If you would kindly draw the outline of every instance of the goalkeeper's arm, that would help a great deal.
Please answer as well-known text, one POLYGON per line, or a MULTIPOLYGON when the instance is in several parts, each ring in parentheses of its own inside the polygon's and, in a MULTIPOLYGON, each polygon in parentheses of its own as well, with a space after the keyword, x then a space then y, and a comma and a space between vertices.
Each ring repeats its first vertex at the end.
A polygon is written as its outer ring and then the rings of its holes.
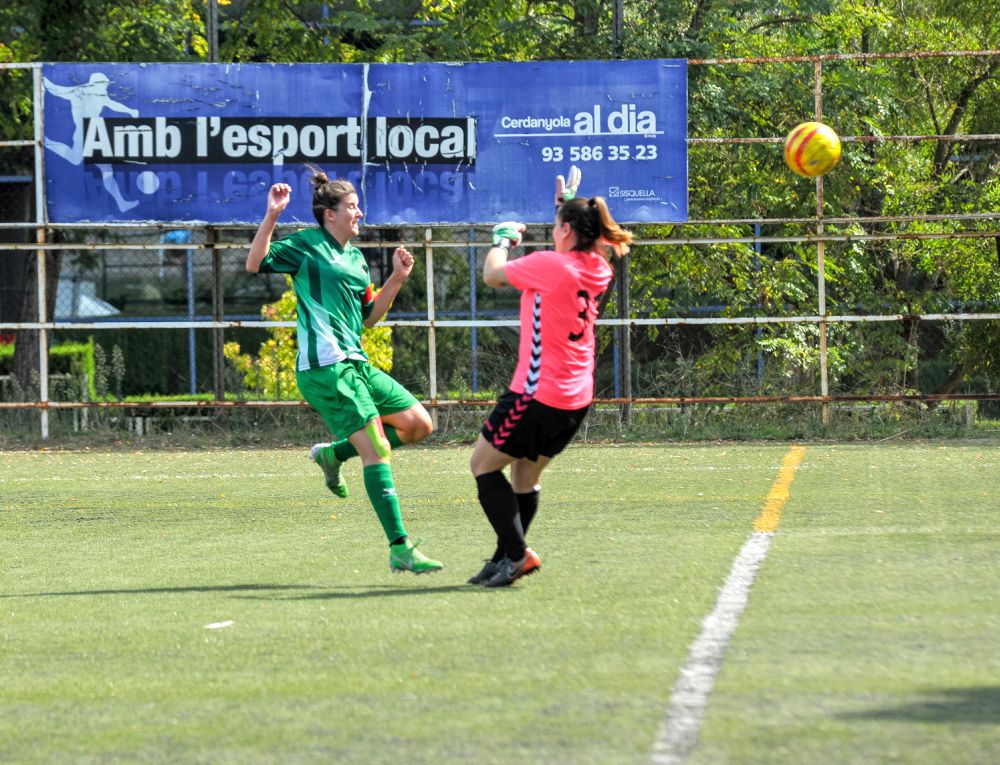
POLYGON ((488 253, 484 264, 483 277, 484 283, 491 287, 511 286, 506 277, 505 268, 511 249, 520 244, 525 225, 517 222, 509 221, 495 225, 493 232, 493 244, 488 253))

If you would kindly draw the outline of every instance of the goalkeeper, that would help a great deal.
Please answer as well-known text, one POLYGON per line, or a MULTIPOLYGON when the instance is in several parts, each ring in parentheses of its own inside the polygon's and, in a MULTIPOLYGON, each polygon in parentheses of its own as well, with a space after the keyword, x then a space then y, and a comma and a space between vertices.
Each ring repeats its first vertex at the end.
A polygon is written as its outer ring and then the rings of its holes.
POLYGON ((349 243, 358 234, 362 213, 354 185, 343 179, 331 180, 318 169, 313 176, 312 210, 319 226, 300 231, 273 243, 271 239, 277 220, 290 201, 291 186, 279 182, 269 189, 266 214, 251 245, 246 264, 247 271, 289 273, 298 303, 296 380, 300 391, 340 441, 314 445, 309 456, 323 468, 326 485, 337 496, 346 497, 349 491, 341 474, 342 462, 355 455, 362 457, 364 486, 390 544, 389 566, 393 572, 410 571, 416 574, 437 572, 443 565, 424 556, 411 541, 403 525, 390 461, 392 448, 424 439, 432 430, 431 418, 421 404, 398 382, 370 364, 361 344, 362 326, 370 327, 383 317, 413 268, 413 255, 404 247, 398 247, 393 254, 393 271, 378 292, 373 291, 368 267, 360 250, 349 243))
POLYGON ((520 290, 520 337, 517 367, 509 387, 485 422, 474 449, 470 465, 477 484, 478 499, 498 539, 494 554, 468 583, 492 587, 506 586, 540 568, 541 560, 524 538, 539 506, 541 472, 569 443, 586 415, 593 397, 595 354, 594 324, 598 311, 598 300, 614 276, 607 258, 608 249, 617 256, 626 254, 633 236, 614 221, 603 197, 582 198, 575 195, 582 175, 574 165, 567 179, 557 176, 554 251, 538 251, 509 262, 510 248, 519 245, 525 225, 514 222, 498 223, 484 267, 483 280, 490 287, 512 286, 520 290), (502 471, 510 464, 510 480, 502 471))

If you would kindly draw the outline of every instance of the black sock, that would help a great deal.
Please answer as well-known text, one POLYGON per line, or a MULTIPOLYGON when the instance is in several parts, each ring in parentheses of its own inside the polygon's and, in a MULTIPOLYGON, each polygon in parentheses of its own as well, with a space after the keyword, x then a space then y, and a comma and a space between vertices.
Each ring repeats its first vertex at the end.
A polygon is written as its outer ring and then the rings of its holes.
MULTIPOLYGON (((520 518, 523 534, 526 537, 530 525, 537 511, 540 495, 540 490, 534 489, 527 493, 515 493, 518 504, 520 518)), ((491 560, 495 563, 500 562, 505 556, 505 552, 502 544, 498 538, 496 549, 491 560)))
POLYGON ((516 497, 518 501, 519 513, 524 534, 527 535, 530 525, 537 511, 540 497, 540 490, 536 488, 527 493, 516 493, 516 497))
POLYGON ((498 538, 504 556, 519 560, 523 557, 526 544, 519 514, 517 498, 507 478, 499 471, 493 471, 476 477, 479 501, 498 538))

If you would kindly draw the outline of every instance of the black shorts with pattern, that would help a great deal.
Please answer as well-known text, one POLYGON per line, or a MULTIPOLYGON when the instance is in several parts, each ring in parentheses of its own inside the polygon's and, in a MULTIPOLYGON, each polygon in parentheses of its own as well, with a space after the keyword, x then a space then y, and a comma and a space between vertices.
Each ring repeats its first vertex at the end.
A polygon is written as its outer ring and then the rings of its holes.
POLYGON ((499 398, 494 409, 487 418, 481 431, 484 437, 494 448, 514 458, 524 458, 534 461, 540 456, 553 457, 563 451, 574 436, 589 410, 589 406, 574 410, 567 410, 548 406, 526 395, 509 390, 499 398))

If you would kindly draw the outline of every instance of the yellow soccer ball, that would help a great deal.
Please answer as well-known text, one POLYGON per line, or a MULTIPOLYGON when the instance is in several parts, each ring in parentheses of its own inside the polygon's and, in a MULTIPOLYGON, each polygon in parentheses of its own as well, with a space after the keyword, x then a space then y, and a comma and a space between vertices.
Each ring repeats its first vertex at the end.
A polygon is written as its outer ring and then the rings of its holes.
POLYGON ((828 173, 838 163, 841 153, 841 143, 835 131, 823 123, 813 121, 799 124, 787 136, 784 145, 784 157, 787 164, 792 171, 803 177, 816 177, 828 173))

